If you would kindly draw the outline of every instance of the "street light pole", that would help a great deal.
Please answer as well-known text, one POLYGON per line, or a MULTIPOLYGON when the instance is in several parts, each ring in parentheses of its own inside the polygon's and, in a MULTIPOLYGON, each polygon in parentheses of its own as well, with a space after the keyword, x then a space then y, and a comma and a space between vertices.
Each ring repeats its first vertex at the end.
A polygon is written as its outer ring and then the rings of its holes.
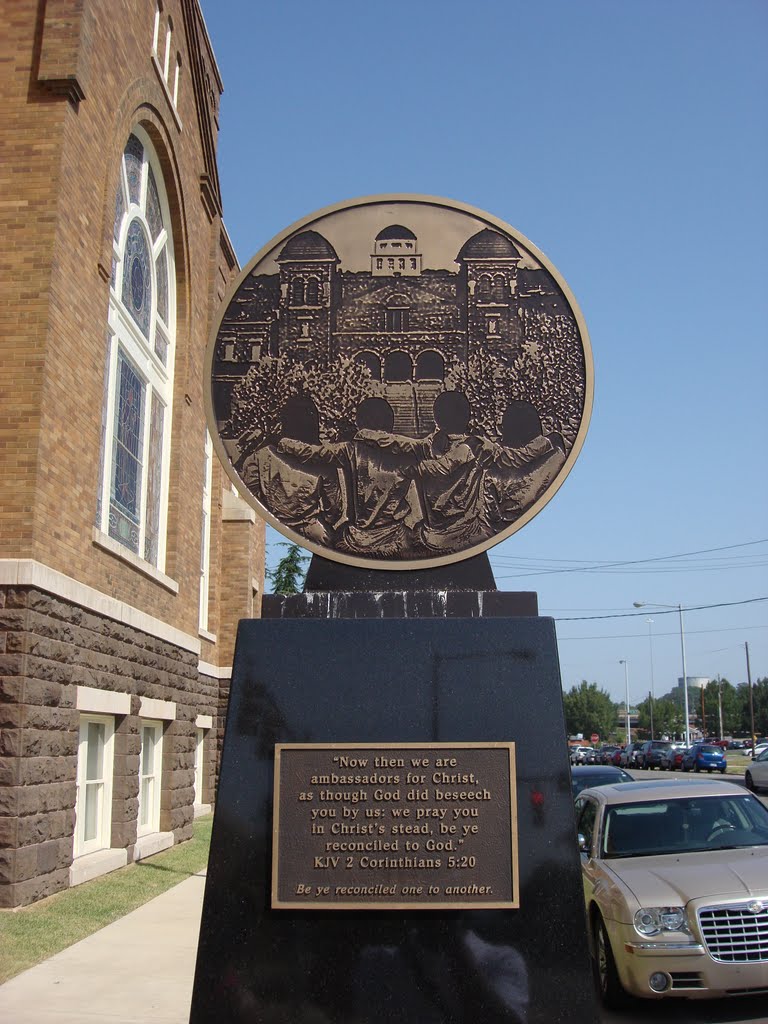
POLYGON ((684 709, 684 740, 686 747, 690 747, 689 710, 686 658, 684 627, 683 608, 682 604, 674 605, 670 605, 652 602, 641 602, 635 601, 632 606, 639 608, 649 606, 661 608, 677 608, 679 615, 683 681, 684 709))
POLYGON ((650 722, 651 740, 654 740, 654 704, 655 700, 654 683, 653 649, 652 630, 653 618, 648 618, 649 634, 649 650, 650 672, 650 722))
POLYGON ((684 728, 685 726, 684 741, 687 749, 690 745, 689 716, 689 700, 687 680, 686 655, 685 648, 684 630, 683 609, 680 603, 678 607, 679 614, 683 679, 684 703, 684 728))
POLYGON ((620 664, 624 665, 625 683, 625 709, 626 721, 627 743, 628 745, 630 743, 631 733, 630 724, 629 690, 628 673, 628 662, 625 660, 620 660, 620 664))

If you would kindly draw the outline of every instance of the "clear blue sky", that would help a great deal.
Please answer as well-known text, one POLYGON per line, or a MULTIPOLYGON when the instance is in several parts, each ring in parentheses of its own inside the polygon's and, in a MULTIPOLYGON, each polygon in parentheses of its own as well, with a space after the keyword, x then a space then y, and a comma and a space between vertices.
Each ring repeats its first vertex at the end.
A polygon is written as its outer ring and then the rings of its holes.
MULTIPOLYGON (((577 618, 635 612, 632 601, 730 606, 685 612, 688 674, 746 680, 745 642, 749 643, 753 679, 768 675, 768 603, 752 600, 768 595, 768 517, 766 384, 768 380, 768 60, 768 4, 763 0, 474 0, 388 0, 387 5, 352 2, 201 0, 224 83, 219 158, 226 223, 242 266, 282 228, 326 205, 361 195, 397 192, 436 194, 473 204, 507 221, 544 251, 568 282, 586 317, 595 361, 595 405, 586 444, 569 478, 537 518, 489 554, 500 588, 538 591, 541 613, 556 618, 564 688, 587 678, 623 700, 626 658, 632 702, 649 692, 652 650, 655 693, 666 693, 682 673, 678 615, 645 608, 628 618, 577 618)), ((270 563, 281 554, 271 533, 270 563)))

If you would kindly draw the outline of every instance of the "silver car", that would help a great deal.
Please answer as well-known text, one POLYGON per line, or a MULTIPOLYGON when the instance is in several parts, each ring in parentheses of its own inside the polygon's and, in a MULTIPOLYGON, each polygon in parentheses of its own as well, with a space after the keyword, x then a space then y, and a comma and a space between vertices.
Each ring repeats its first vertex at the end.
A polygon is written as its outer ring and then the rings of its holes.
POLYGON ((633 783, 582 790, 576 801, 577 826, 592 957, 600 992, 606 1006, 620 1007, 626 993, 645 998, 677 997, 706 998, 768 991, 768 811, 756 797, 730 782, 688 780, 633 783))

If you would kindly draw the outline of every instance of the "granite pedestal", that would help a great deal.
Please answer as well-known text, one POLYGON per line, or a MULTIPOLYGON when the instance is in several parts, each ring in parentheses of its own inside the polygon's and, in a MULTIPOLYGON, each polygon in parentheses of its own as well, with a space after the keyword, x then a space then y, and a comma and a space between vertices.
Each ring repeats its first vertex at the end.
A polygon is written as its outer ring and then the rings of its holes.
POLYGON ((556 1024, 590 1024, 598 1019, 590 968, 563 717, 560 680, 553 621, 535 616, 452 618, 432 611, 430 618, 274 618, 241 622, 238 636, 190 1022, 263 1022, 271 1024, 556 1024), (479 743, 514 742, 516 783, 518 909, 429 907, 402 909, 272 909, 275 744, 402 744, 479 743))

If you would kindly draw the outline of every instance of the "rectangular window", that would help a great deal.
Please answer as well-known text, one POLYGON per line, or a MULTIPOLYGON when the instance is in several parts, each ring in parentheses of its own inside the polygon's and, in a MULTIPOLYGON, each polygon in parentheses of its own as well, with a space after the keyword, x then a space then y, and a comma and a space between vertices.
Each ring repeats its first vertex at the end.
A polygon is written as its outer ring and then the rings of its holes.
POLYGON ((161 15, 161 7, 158 2, 155 12, 152 49, 152 52, 156 57, 158 53, 158 49, 161 15))
POLYGON ((211 436, 206 428, 204 444, 204 464, 202 506, 202 521, 200 577, 199 612, 199 628, 206 631, 208 627, 208 614, 210 567, 210 543, 211 521, 212 481, 213 448, 211 436))
POLYGON ((177 55, 174 77, 173 89, 172 94, 174 107, 177 107, 178 103, 179 84, 181 73, 181 61, 180 56, 177 55))
POLYGON ((138 836, 140 836, 159 831, 162 770, 162 722, 141 721, 141 731, 138 836))
POLYGON ((386 330, 393 332, 404 332, 408 330, 408 309, 396 308, 386 310, 386 330))
POLYGON ((204 746, 205 730, 197 727, 196 732, 195 761, 194 764, 194 803, 199 805, 203 803, 204 770, 204 746))
POLYGON ((111 814, 114 718, 107 716, 82 715, 80 722, 77 775, 76 818, 74 842, 74 856, 78 857, 103 849, 109 848, 111 835, 111 814))

